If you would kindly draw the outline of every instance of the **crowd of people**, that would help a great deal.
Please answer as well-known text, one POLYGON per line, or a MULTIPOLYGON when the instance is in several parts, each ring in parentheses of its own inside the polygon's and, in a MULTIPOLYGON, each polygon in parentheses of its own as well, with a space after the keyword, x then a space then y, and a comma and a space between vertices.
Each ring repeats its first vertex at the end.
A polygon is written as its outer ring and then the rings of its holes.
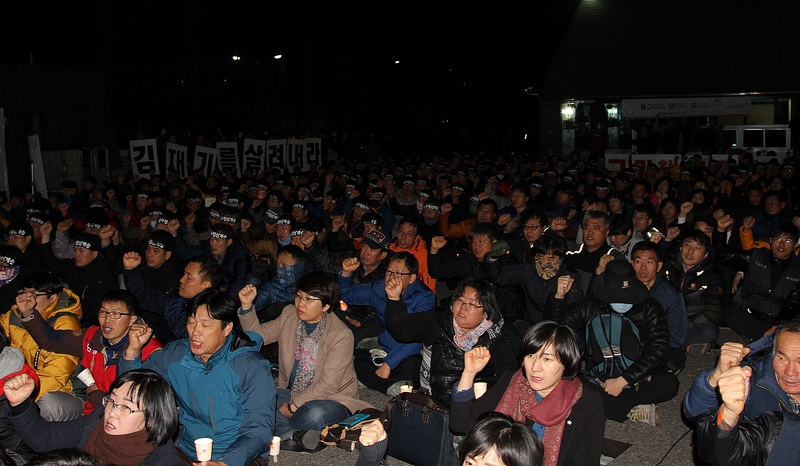
MULTIPOLYGON (((183 180, 175 173, 138 178, 66 181, 58 193, 13 195, 0 203, 0 302, 3 351, 0 357, 5 394, 0 400, 0 441, 5 450, 26 459, 51 449, 77 447, 109 464, 190 464, 197 460, 194 439, 214 438, 211 464, 246 465, 266 459, 273 434, 287 451, 319 451, 319 430, 371 406, 359 398, 359 385, 393 396, 410 384, 450 411, 452 432, 466 436, 463 463, 500 454, 498 439, 479 447, 469 442, 488 426, 524 425, 536 435, 516 442, 545 465, 599 464, 605 421, 659 423, 659 404, 675 397, 686 358, 720 350, 720 364, 697 378, 684 403, 686 416, 699 423, 701 457, 712 458, 738 440, 752 446, 751 434, 772 445, 768 426, 794 426, 800 405, 800 325, 799 192, 792 157, 759 164, 746 152, 724 163, 687 155, 679 166, 635 166, 609 173, 601 157, 492 158, 455 155, 423 161, 349 160, 261 173, 195 173, 183 180), (717 345, 722 324, 737 332, 738 341, 717 345), (488 383, 488 392, 476 399, 476 382, 488 383), (749 377, 766 378, 750 390, 749 377)), ((365 455, 382 456, 383 427, 365 427, 365 455)), ((742 456, 788 455, 788 450, 739 448, 742 456)))

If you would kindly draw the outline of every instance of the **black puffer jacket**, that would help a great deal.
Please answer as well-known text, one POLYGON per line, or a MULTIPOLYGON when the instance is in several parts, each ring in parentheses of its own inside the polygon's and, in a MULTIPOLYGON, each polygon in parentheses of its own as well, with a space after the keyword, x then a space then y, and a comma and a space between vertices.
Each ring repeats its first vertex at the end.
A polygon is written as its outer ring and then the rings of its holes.
POLYGON ((662 276, 677 289, 682 292, 686 306, 686 314, 690 317, 701 312, 705 314, 708 319, 717 324, 721 321, 724 308, 724 302, 726 297, 722 276, 714 270, 710 256, 699 264, 684 272, 683 259, 679 255, 667 261, 661 272, 662 276))
MULTIPOLYGON (((667 365, 667 355, 669 348, 669 334, 667 316, 660 303, 649 296, 644 302, 635 305, 624 314, 639 329, 640 349, 641 357, 621 374, 630 385, 635 385, 645 380, 651 375, 664 371, 667 365)), ((597 314, 614 312, 609 305, 598 300, 593 297, 587 297, 576 303, 568 304, 562 299, 556 299, 553 294, 548 299, 545 311, 545 319, 555 321, 568 326, 577 332, 584 332, 588 321, 597 314)))
MULTIPOLYGON (((453 318, 448 305, 438 309, 418 313, 408 314, 405 302, 388 300, 385 312, 387 328, 397 340, 404 343, 422 341, 431 352, 431 364, 429 380, 433 398, 449 407, 453 385, 460 377, 464 367, 464 353, 454 342, 453 318)), ((483 346, 488 347, 492 356, 488 365, 478 374, 476 379, 493 385, 501 375, 507 371, 514 371, 519 368, 516 355, 511 342, 503 330, 504 321, 500 319, 480 337, 474 347, 483 346)))
POLYGON ((800 284, 800 259, 796 254, 785 260, 777 259, 768 249, 760 248, 745 251, 718 245, 718 261, 737 270, 746 272, 741 287, 742 306, 758 312, 761 317, 770 319, 776 324, 796 317, 784 311, 789 311, 784 306, 784 302, 789 299, 794 291, 800 284))
POLYGON ((712 464, 722 466, 730 466, 744 464, 755 466, 768 465, 800 465, 796 452, 797 435, 800 430, 800 417, 792 413, 774 412, 761 413, 754 421, 743 416, 734 430, 725 431, 716 424, 717 409, 714 409, 699 420, 697 427, 697 451, 700 458, 712 464))

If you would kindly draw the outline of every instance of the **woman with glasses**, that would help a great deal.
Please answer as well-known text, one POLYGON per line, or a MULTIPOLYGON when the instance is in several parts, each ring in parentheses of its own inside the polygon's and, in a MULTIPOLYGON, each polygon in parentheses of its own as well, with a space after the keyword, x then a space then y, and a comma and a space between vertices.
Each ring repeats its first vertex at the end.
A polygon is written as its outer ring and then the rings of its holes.
POLYGON ((261 324, 252 308, 258 291, 251 285, 245 286, 239 293, 241 305, 239 316, 242 328, 262 335, 265 344, 279 342, 279 367, 275 435, 282 437, 281 449, 291 451, 318 451, 320 429, 344 419, 354 412, 372 406, 359 399, 357 382, 353 362, 353 334, 341 320, 331 313, 339 304, 339 288, 335 280, 325 272, 313 272, 298 279, 294 303, 285 307, 277 319, 261 324))
POLYGON ((29 398, 34 390, 34 381, 25 374, 19 375, 5 382, 5 394, 11 407, 8 419, 25 443, 36 452, 46 452, 54 449, 69 448, 78 448, 98 459, 101 464, 114 464, 120 466, 148 465, 181 465, 181 460, 171 438, 179 427, 177 402, 172 387, 155 372, 143 368, 123 373, 111 384, 110 393, 102 399, 102 404, 90 414, 73 421, 48 422, 40 416, 29 398))
POLYGON ((419 313, 409 313, 407 306, 400 298, 400 286, 388 278, 386 289, 388 299, 385 312, 387 327, 400 341, 420 341, 424 343, 422 354, 423 361, 420 372, 420 385, 431 393, 432 398, 449 407, 453 384, 460 376, 463 369, 464 353, 474 347, 486 347, 499 356, 478 375, 478 380, 493 385, 504 372, 516 370, 516 355, 510 340, 503 330, 504 324, 492 285, 484 279, 469 278, 461 282, 456 289, 449 305, 419 313))
POLYGON ((552 321, 543 321, 531 328, 526 334, 523 340, 516 369, 503 375, 494 387, 476 399, 474 382, 485 366, 501 354, 480 347, 465 353, 462 373, 454 387, 450 427, 455 432, 466 432, 478 422, 480 414, 496 411, 507 415, 535 432, 544 444, 544 466, 599 465, 604 436, 605 418, 602 399, 599 392, 578 376, 581 365, 581 355, 574 330, 552 321))

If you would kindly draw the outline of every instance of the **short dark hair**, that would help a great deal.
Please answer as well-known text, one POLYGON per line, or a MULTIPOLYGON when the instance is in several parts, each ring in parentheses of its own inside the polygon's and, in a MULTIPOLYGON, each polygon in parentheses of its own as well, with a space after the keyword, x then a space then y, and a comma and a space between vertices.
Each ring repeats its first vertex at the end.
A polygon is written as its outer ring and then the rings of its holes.
POLYGON ((633 207, 633 214, 637 213, 643 213, 647 214, 649 219, 653 219, 653 208, 650 206, 646 204, 638 204, 633 207))
POLYGON ((487 205, 493 207, 495 214, 498 210, 497 202, 493 199, 489 198, 487 198, 482 200, 478 203, 478 209, 482 206, 486 206, 487 205))
POLYGON ((418 233, 419 229, 419 225, 418 218, 416 217, 410 216, 406 216, 401 219, 398 224, 398 230, 403 224, 407 224, 413 226, 417 231, 418 233))
POLYGON ((200 267, 199 274, 205 281, 210 281, 212 289, 217 287, 222 277, 222 269, 219 263, 211 256, 199 255, 193 257, 189 262, 193 262, 198 263, 200 267))
POLYGON ((614 214, 610 216, 609 227, 609 235, 627 235, 633 229, 632 222, 630 218, 623 214, 614 214))
POLYGON ((212 289, 205 289, 189 301, 187 309, 187 317, 194 317, 199 307, 205 305, 208 313, 210 317, 221 322, 223 328, 229 323, 233 323, 235 327, 239 324, 238 313, 239 304, 230 296, 226 293, 212 289))
POLYGON ((711 254, 712 250, 711 239, 704 233, 700 230, 695 229, 688 232, 684 235, 683 241, 692 240, 697 242, 703 245, 707 253, 711 254))
POLYGON ((39 292, 45 293, 49 296, 59 294, 63 291, 63 285, 59 278, 51 272, 39 271, 26 276, 22 283, 22 288, 32 288, 39 292))
POLYGON ((669 197, 662 200, 659 206, 662 211, 664 207, 668 204, 672 204, 676 209, 680 210, 680 201, 675 198, 669 197))
POLYGON ((112 383, 109 389, 109 394, 126 383, 131 382, 128 394, 129 398, 133 400, 143 409, 145 417, 145 428, 149 434, 147 441, 159 445, 170 440, 179 427, 178 403, 172 386, 157 373, 148 369, 134 369, 119 375, 112 383))
POLYGON ((541 466, 543 462, 543 444, 536 434, 524 424, 515 422, 510 416, 500 413, 491 411, 481 415, 476 423, 471 427, 459 448, 459 463, 464 463, 467 457, 481 457, 494 448, 505 466, 541 466))
POLYGON ((493 286, 487 280, 474 277, 470 277, 460 282, 453 293, 451 302, 463 296, 467 287, 472 287, 477 291, 479 300, 484 310, 488 314, 488 319, 495 323, 499 321, 502 316, 497 301, 493 286))
POLYGON ((551 321, 542 321, 530 328, 523 338, 519 354, 519 362, 524 375, 526 370, 523 363, 526 356, 535 354, 545 346, 551 345, 557 359, 564 366, 563 379, 574 379, 579 373, 581 362, 581 355, 575 333, 570 327, 551 321))
POLYGON ((61 449, 57 449, 38 454, 29 460, 25 465, 38 466, 101 466, 102 463, 91 455, 77 448, 65 448, 61 449))
POLYGON ((543 226, 549 224, 549 220, 546 214, 538 209, 534 208, 532 209, 527 209, 520 214, 520 225, 523 226, 529 220, 533 218, 539 219, 543 226))
POLYGON ((792 320, 788 321, 785 321, 778 325, 774 333, 773 338, 773 347, 774 347, 779 335, 784 332, 794 333, 800 335, 800 320, 792 320))
POLYGON ((129 291, 120 289, 109 291, 102 296, 101 301, 101 305, 104 303, 110 303, 123 304, 129 313, 139 316, 140 312, 140 307, 137 299, 135 295, 129 291))
POLYGON ((632 261, 635 257, 637 252, 644 251, 651 251, 655 253, 657 258, 658 262, 663 262, 663 257, 660 249, 658 245, 653 242, 648 240, 644 240, 639 242, 634 245, 632 251, 631 255, 632 261))
POLYGON ((526 197, 530 198, 530 190, 529 186, 525 183, 521 182, 521 183, 514 184, 509 192, 512 195, 515 191, 519 191, 523 193, 526 197))
POLYGON ((414 255, 407 251, 400 251, 391 256, 388 262, 403 262, 408 269, 410 273, 414 274, 418 273, 419 269, 419 263, 417 259, 414 255))
POLYGON ((276 257, 282 253, 286 253, 290 255, 297 263, 303 263, 306 259, 306 255, 303 249, 296 245, 292 244, 290 244, 280 247, 276 254, 276 257))
POLYGON ((330 305, 329 312, 339 309, 340 291, 338 284, 329 274, 321 271, 314 271, 299 278, 296 283, 296 290, 304 292, 309 295, 320 299, 323 306, 330 305))
POLYGON ((771 191, 764 196, 765 200, 770 197, 775 197, 778 202, 781 203, 786 203, 788 198, 785 190, 779 190, 777 191, 771 191))
POLYGON ((538 241, 535 242, 531 251, 534 257, 539 254, 543 255, 547 255, 551 253, 556 256, 563 258, 565 256, 567 249, 567 245, 565 240, 558 236, 550 234, 543 234, 538 241))
POLYGON ((774 227, 770 233, 770 238, 778 237, 782 235, 789 235, 797 244, 798 238, 800 235, 800 230, 793 223, 789 222, 782 222, 775 227, 774 227))
POLYGON ((494 224, 490 223, 476 223, 469 232, 469 237, 472 238, 477 235, 483 235, 487 236, 490 240, 494 241, 499 239, 499 233, 497 228, 494 224))

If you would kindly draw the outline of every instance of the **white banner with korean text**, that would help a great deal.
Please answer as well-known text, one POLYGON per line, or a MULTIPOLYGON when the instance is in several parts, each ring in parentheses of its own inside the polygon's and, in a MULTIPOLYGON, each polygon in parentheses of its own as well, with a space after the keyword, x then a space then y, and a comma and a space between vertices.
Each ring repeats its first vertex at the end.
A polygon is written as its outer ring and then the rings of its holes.
POLYGON ((652 99, 622 99, 622 105, 621 116, 626 118, 686 117, 699 116, 740 115, 749 115, 751 108, 751 97, 707 97, 652 99))
POLYGON ((157 143, 155 139, 130 140, 130 150, 133 175, 150 179, 151 173, 160 174, 160 170, 157 158, 157 143))

